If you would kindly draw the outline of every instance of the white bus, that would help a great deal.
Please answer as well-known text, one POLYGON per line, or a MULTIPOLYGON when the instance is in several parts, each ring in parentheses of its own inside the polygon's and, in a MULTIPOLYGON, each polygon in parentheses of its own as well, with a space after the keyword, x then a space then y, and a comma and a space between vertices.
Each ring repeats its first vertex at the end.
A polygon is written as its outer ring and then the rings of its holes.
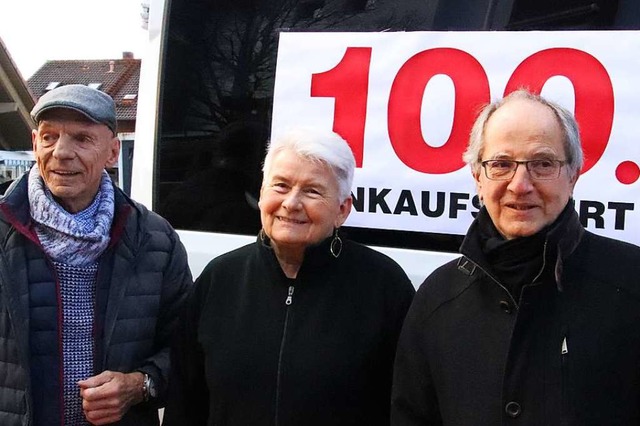
MULTIPOLYGON (((188 252, 193 275, 197 277, 206 263, 215 256, 255 240, 260 225, 257 204, 262 156, 271 131, 276 63, 280 34, 295 32, 498 31, 547 30, 627 30, 640 28, 640 3, 635 0, 227 0, 151 0, 149 25, 150 45, 142 64, 131 189, 131 196, 167 218, 179 232, 188 252)), ((371 225, 346 226, 345 232, 350 238, 374 247, 388 254, 401 264, 416 286, 436 267, 455 257, 465 230, 433 232, 419 228, 375 226, 373 219, 371 225)))

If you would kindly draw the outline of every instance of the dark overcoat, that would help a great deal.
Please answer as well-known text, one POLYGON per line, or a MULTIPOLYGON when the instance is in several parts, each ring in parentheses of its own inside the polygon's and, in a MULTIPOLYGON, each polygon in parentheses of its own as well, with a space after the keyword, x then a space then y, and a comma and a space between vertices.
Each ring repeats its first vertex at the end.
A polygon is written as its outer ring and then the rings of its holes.
POLYGON ((552 251, 553 234, 548 236, 543 267, 551 270, 523 288, 519 300, 515 299, 501 282, 492 275, 478 243, 476 222, 470 229, 461 250, 464 256, 439 268, 422 284, 410 309, 400 338, 395 367, 392 403, 392 426, 433 425, 462 426, 493 425, 594 425, 640 425, 640 247, 596 235, 583 229, 574 211, 570 219, 554 230, 559 235, 557 245, 552 251))

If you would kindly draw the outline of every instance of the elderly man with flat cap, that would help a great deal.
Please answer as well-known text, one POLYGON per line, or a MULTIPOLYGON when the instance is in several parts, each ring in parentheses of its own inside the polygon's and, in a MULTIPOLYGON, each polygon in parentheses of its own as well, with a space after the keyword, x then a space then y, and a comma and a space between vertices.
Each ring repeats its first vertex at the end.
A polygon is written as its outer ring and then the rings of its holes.
POLYGON ((30 171, 12 185, 0 201, 0 422, 3 426, 22 425, 159 425, 158 408, 162 405, 169 368, 169 339, 185 295, 192 282, 184 248, 175 232, 165 220, 129 198, 113 184, 105 168, 114 165, 118 158, 120 143, 116 135, 116 116, 114 101, 103 92, 81 85, 67 85, 55 89, 40 97, 31 114, 38 126, 32 135, 36 163, 30 171))

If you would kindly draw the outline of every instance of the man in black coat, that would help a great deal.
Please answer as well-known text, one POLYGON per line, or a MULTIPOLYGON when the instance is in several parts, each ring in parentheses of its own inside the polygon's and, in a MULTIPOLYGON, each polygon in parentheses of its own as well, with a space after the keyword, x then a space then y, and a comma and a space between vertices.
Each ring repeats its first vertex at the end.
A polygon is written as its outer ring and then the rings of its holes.
POLYGON ((470 165, 483 205, 460 247, 462 257, 439 268, 421 286, 405 320, 396 355, 392 401, 392 426, 432 425, 464 426, 469 425, 640 425, 640 247, 596 235, 584 230, 574 209, 573 190, 584 162, 575 118, 563 108, 527 91, 518 91, 484 108, 474 125, 464 160, 470 165))

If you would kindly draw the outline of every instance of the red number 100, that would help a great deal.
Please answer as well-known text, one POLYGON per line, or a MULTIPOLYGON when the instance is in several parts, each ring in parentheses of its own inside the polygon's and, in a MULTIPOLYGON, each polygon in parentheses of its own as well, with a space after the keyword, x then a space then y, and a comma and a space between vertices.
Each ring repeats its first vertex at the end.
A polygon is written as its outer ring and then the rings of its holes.
MULTIPOLYGON (((461 156, 466 146, 469 132, 479 108, 490 101, 489 81, 482 65, 471 55, 461 50, 449 48, 437 48, 419 52, 404 63, 395 77, 390 92, 387 115, 390 142, 399 159, 409 167, 417 171, 430 174, 450 173, 463 167, 461 156), (452 129, 447 142, 439 147, 429 147, 423 136, 420 122, 423 93, 431 77, 441 74, 448 76, 453 81, 455 96, 452 129)), ((612 128, 614 109, 614 97, 612 83, 604 66, 593 56, 583 51, 570 48, 551 48, 532 54, 516 67, 505 88, 504 95, 523 87, 539 94, 545 83, 553 76, 564 76, 572 83, 575 95, 575 116, 579 125, 585 157, 583 174, 596 164, 606 148, 612 128)), ((353 150, 357 166, 362 168, 370 66, 372 49, 367 47, 348 47, 340 62, 333 69, 312 75, 311 97, 330 97, 335 99, 333 130, 345 138, 353 150)))

